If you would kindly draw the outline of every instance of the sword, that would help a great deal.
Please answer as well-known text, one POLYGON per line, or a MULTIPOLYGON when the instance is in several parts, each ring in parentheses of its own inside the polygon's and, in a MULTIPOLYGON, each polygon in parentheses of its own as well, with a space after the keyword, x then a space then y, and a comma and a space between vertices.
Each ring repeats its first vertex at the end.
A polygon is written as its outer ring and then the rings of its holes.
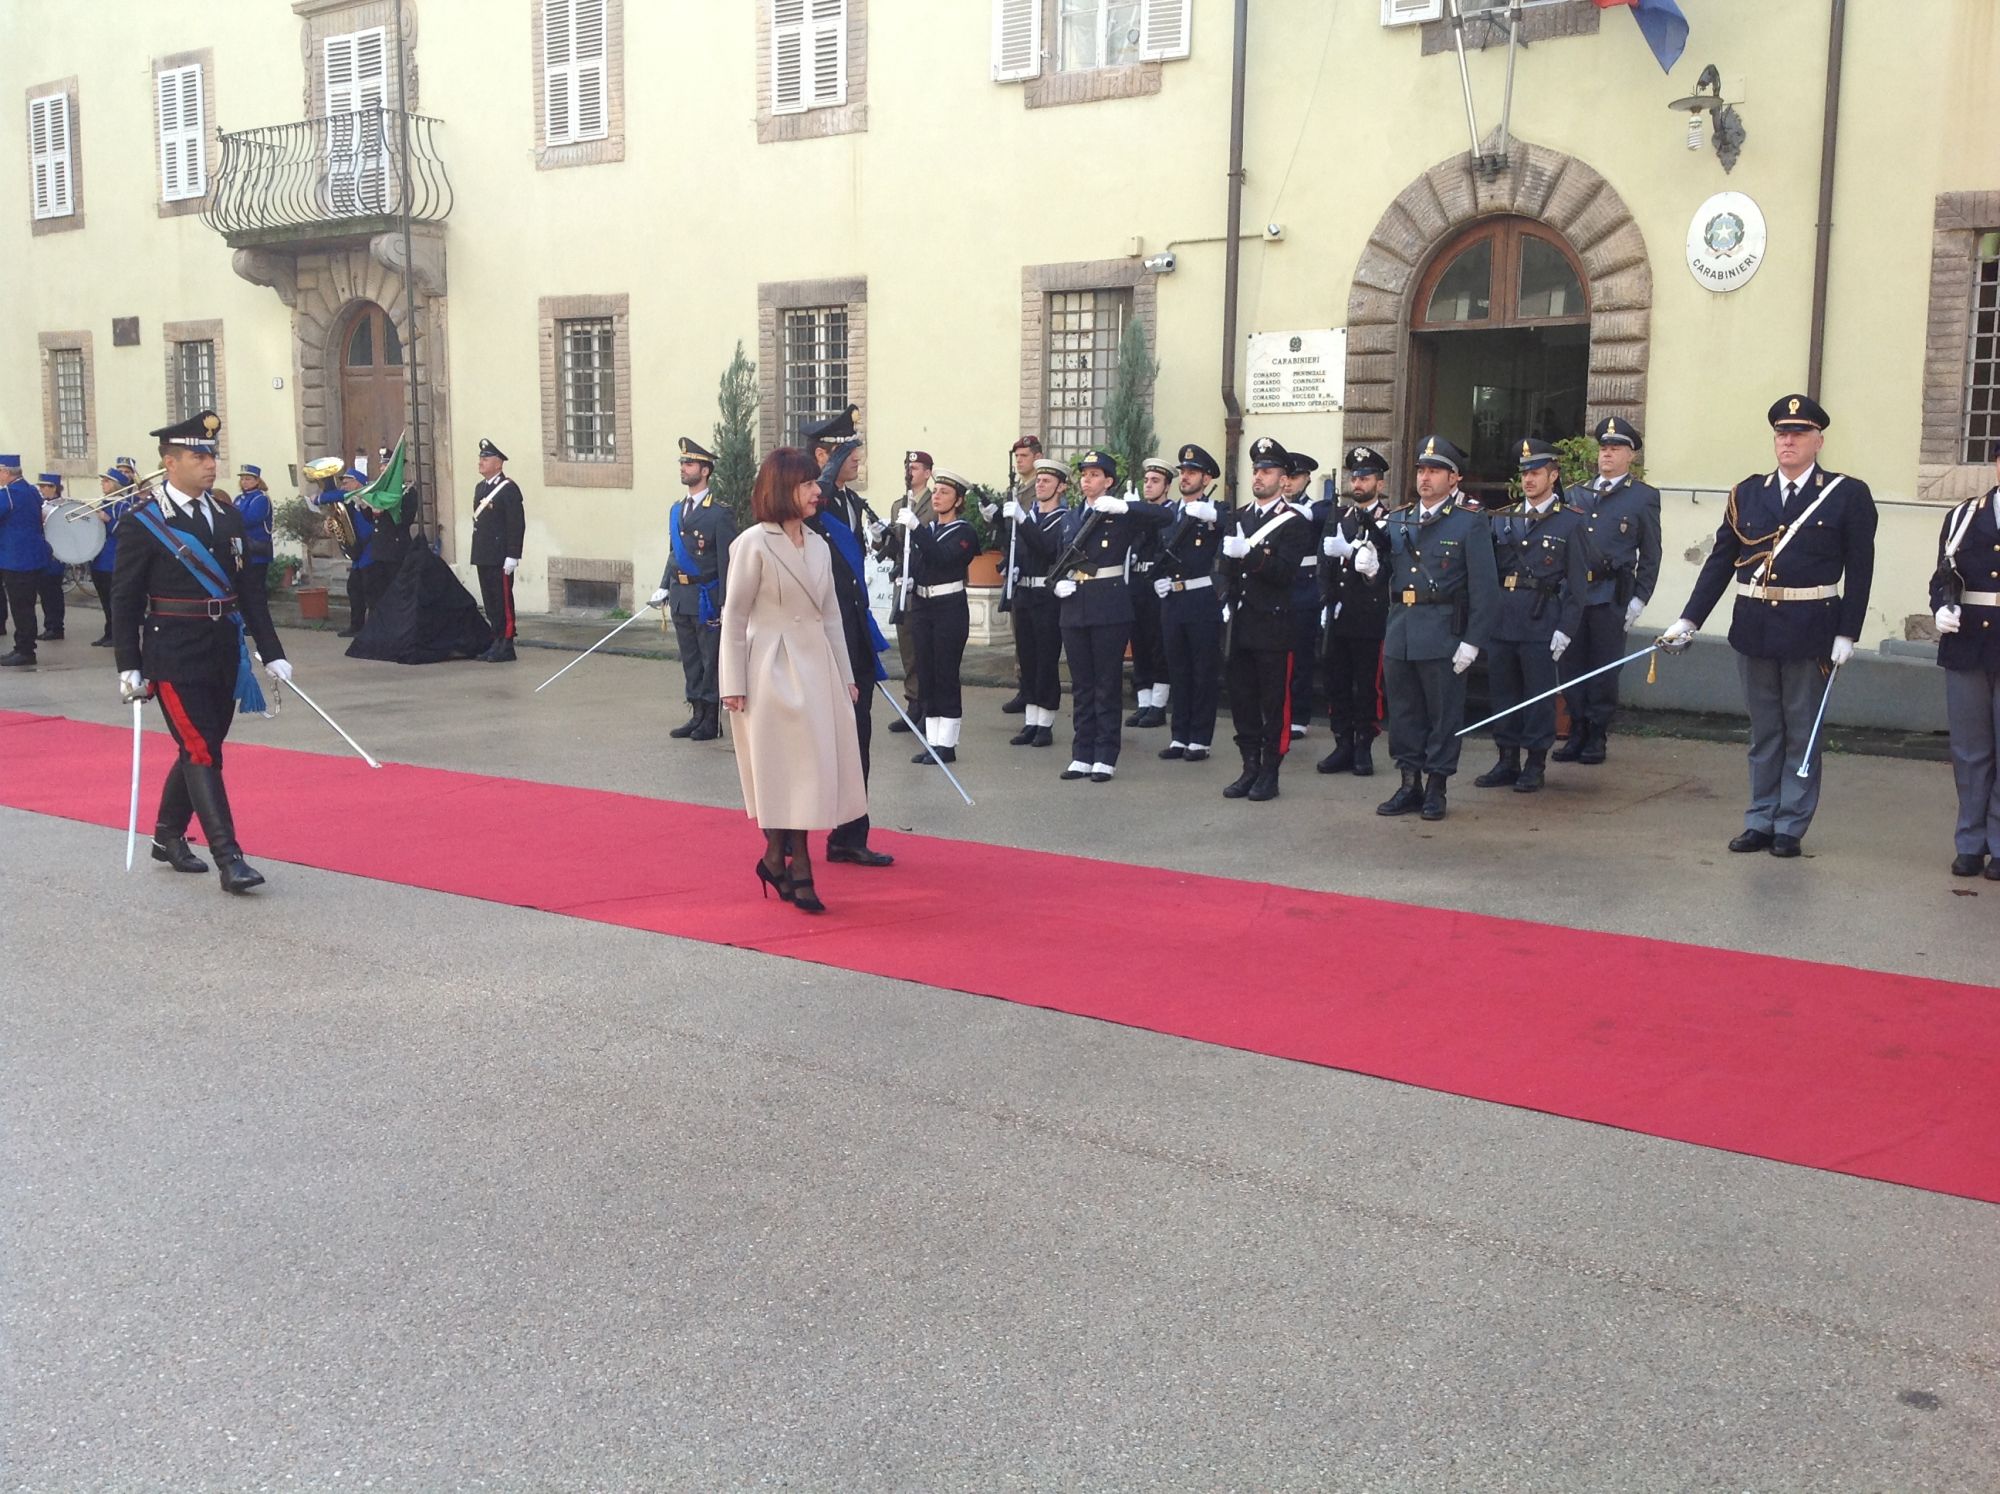
POLYGON ((941 769, 961 796, 968 807, 973 806, 974 801, 950 769, 938 755, 934 747, 929 741, 926 733, 918 729, 882 681, 877 680, 876 687, 924 747, 934 763, 941 769))
POLYGON ((1587 680, 1622 667, 1663 647, 1657 641, 1626 656, 1579 675, 1531 698, 1492 715, 1457 732, 1455 736, 1463 736, 1501 719, 1561 693, 1587 680))
POLYGON ((1818 740, 1833 685, 1841 666, 1836 664, 1832 666, 1801 762, 1796 774, 1799 779, 1809 779, 1814 749, 1818 740))
POLYGON ((143 696, 132 699, 133 723, 132 769, 125 869, 129 874, 134 864, 139 811, 139 802, 143 732, 143 696))
POLYGON ((293 691, 356 753, 372 768, 379 769, 382 765, 364 749, 319 706, 294 679, 290 683, 293 691))
POLYGON ((645 612, 643 608, 629 617, 557 672, 535 688, 534 693, 538 693, 585 659, 643 616, 645 612))

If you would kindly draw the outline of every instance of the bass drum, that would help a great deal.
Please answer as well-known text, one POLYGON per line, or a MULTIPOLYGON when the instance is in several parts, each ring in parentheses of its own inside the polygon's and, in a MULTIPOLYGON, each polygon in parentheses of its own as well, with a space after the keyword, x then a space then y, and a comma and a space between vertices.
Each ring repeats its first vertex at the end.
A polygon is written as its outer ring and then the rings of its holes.
POLYGON ((66 565, 88 565, 102 550, 106 541, 105 526, 88 505, 76 500, 61 500, 52 507, 45 518, 45 537, 55 558, 66 565))

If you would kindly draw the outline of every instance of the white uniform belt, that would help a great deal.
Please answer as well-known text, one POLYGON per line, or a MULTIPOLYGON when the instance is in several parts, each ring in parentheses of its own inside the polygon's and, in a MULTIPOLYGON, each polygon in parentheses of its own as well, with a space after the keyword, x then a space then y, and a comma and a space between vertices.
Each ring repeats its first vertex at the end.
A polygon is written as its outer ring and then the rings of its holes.
POLYGON ((1983 592, 1967 591, 1962 596, 1959 602, 1963 605, 1991 607, 2000 607, 2000 592, 1983 592))
POLYGON ((1035 588, 1044 588, 1049 584, 1046 576, 1021 576, 1016 579, 1016 587, 1035 588))
POLYGON ((1101 570, 1093 574, 1087 574, 1080 571, 1072 571, 1068 579, 1078 583, 1110 581, 1125 581, 1125 574, 1122 568, 1112 570, 1101 570))
POLYGON ((1209 588, 1213 586, 1214 580, 1213 575, 1182 579, 1177 579, 1172 582, 1171 587, 1172 592, 1183 592, 1209 588))
POLYGON ((961 581, 928 586, 919 585, 915 588, 917 596, 924 599, 931 599, 951 595, 964 591, 966 583, 961 581))
POLYGON ((1832 599, 1841 596, 1838 585, 1826 585, 1814 587, 1792 588, 1762 586, 1754 582, 1736 581, 1735 586, 1736 594, 1759 601, 1782 602, 1800 602, 1832 599))

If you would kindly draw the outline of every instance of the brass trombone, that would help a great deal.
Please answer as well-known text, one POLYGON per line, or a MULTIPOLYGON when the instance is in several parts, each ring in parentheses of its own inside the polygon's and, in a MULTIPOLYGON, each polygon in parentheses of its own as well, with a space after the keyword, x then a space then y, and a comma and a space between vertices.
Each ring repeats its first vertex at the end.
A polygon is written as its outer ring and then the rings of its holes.
POLYGON ((140 477, 125 486, 94 500, 73 500, 65 512, 65 517, 72 522, 88 516, 94 517, 116 504, 127 500, 148 489, 164 478, 166 468, 162 468, 148 475, 140 477))

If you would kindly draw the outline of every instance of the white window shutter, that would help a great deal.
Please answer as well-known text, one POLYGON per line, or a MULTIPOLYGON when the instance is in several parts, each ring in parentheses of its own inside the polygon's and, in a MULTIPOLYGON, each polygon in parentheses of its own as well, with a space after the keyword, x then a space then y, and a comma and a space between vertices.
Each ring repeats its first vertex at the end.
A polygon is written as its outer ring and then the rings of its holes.
POLYGON ((1142 0, 1140 54, 1143 61, 1182 59, 1189 56, 1191 49, 1191 0, 1142 0))
POLYGON ((355 106, 355 38, 352 34, 327 37, 324 44, 325 112, 329 117, 353 112, 355 106))
POLYGON ((812 11, 810 33, 811 40, 809 89, 811 107, 837 106, 844 103, 846 98, 847 0, 809 0, 812 11))
POLYGON ((34 218, 43 219, 73 215, 74 209, 67 95, 57 94, 30 99, 30 136, 34 218))
POLYGON ((162 71, 156 78, 161 160, 162 201, 175 201, 199 198, 206 193, 204 116, 200 65, 162 71))
POLYGON ((574 58, 575 82, 573 93, 575 112, 574 140, 583 141, 606 138, 608 131, 607 92, 607 0, 575 0, 574 58))
POLYGON ((378 27, 355 34, 355 75, 359 101, 356 107, 364 109, 379 109, 387 104, 387 52, 385 28, 378 27))
POLYGON ((1443 16, 1444 0, 1382 0, 1382 24, 1387 27, 1439 20, 1443 16))
POLYGON ((801 113, 808 107, 805 71, 807 0, 770 0, 771 9, 772 79, 772 110, 774 114, 801 113))
POLYGON ((994 0, 992 74, 994 81, 1020 81, 1038 77, 1041 69, 1042 37, 1042 0, 994 0))
POLYGON ((548 145, 568 144, 574 138, 575 118, 573 106, 574 61, 572 0, 544 0, 544 48, 545 140, 548 145))

